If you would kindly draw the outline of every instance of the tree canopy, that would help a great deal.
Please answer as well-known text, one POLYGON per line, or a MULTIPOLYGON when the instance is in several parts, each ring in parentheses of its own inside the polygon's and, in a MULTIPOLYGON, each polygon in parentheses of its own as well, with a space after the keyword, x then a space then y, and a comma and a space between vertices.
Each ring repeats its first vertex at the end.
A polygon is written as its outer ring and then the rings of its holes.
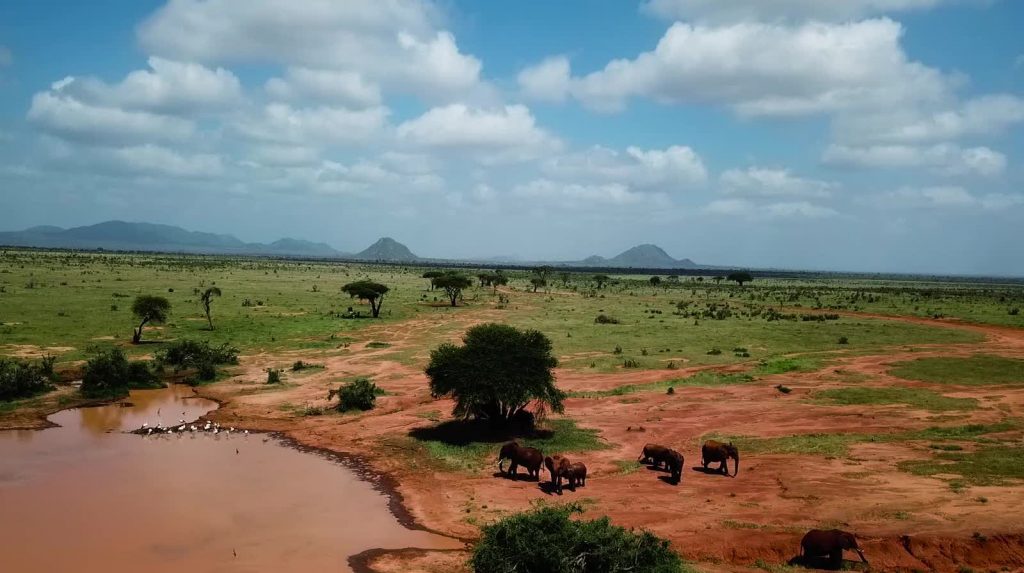
POLYGON ((444 289, 451 303, 452 308, 456 306, 458 299, 461 295, 463 290, 472 286, 472 280, 465 276, 457 273, 447 273, 434 279, 434 284, 438 287, 444 289))
POLYGON ((603 274, 597 274, 593 276, 593 279, 597 285, 597 289, 601 289, 604 285, 610 281, 610 276, 603 274))
POLYGON ((533 292, 536 293, 538 288, 542 288, 547 286, 547 282, 544 278, 539 276, 535 276, 530 279, 531 284, 533 288, 533 292))
POLYGON ((502 425, 512 422, 532 401, 542 403, 556 412, 562 412, 565 395, 555 387, 552 371, 558 361, 552 354, 551 340, 537 330, 520 330, 508 325, 491 323, 476 326, 468 330, 463 339, 463 345, 443 344, 433 351, 426 373, 430 380, 431 393, 435 398, 452 397, 456 403, 453 413, 457 416, 478 418, 502 425))
POLYGON ((662 278, 659 276, 652 276, 649 280, 650 284, 655 287, 659 286, 662 282, 662 278))
POLYGON ((390 289, 386 285, 368 280, 362 280, 346 284, 341 287, 342 292, 350 295, 350 297, 365 300, 370 304, 373 318, 378 318, 381 306, 385 295, 390 289))
POLYGON ((150 322, 158 324, 166 322, 171 306, 170 302, 166 298, 152 295, 139 295, 133 303, 132 308, 133 315, 140 320, 140 324, 133 332, 133 343, 140 343, 144 326, 150 322))
POLYGON ((222 292, 220 288, 215 286, 211 286, 204 291, 201 295, 200 300, 203 306, 206 317, 207 318, 210 330, 214 330, 211 314, 211 308, 212 298, 222 296, 222 292))
POLYGON ((423 273, 422 278, 430 279, 430 288, 432 291, 436 287, 435 280, 440 277, 446 274, 440 271, 432 270, 434 271, 427 271, 423 273))
POLYGON ((745 282, 749 282, 753 280, 753 276, 749 272, 743 271, 736 271, 738 272, 729 273, 726 278, 726 280, 738 283, 741 287, 745 282))

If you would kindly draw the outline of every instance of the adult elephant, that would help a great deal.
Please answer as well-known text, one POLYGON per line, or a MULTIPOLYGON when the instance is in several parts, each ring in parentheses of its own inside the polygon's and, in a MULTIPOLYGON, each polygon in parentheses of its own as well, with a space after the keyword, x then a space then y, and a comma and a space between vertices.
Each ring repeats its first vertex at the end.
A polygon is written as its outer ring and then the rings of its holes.
POLYGON ((507 473, 514 478, 517 474, 517 469, 520 465, 526 468, 529 476, 534 478, 539 481, 540 470, 544 460, 544 457, 541 451, 535 448, 522 446, 515 441, 512 441, 502 446, 499 454, 498 463, 499 471, 505 472, 502 466, 505 459, 510 460, 510 466, 507 473))
POLYGON ((669 457, 669 453, 674 451, 667 447, 660 445, 647 443, 643 448, 642 453, 637 461, 643 464, 650 463, 654 469, 658 469, 665 464, 669 457))
POLYGON ((684 456, 676 450, 669 450, 669 451, 665 460, 666 469, 671 473, 671 481, 675 484, 679 484, 682 478, 682 473, 684 465, 684 456))
POLYGON ((856 551, 864 563, 869 564, 863 552, 859 547, 855 536, 851 533, 836 529, 828 530, 820 530, 816 529, 808 532, 801 541, 801 556, 806 566, 808 558, 820 559, 824 558, 826 566, 831 569, 839 570, 842 566, 843 550, 849 550, 856 551))
POLYGON ((561 495, 562 489, 562 479, 564 478, 570 483, 570 487, 575 488, 572 484, 571 469, 572 465, 568 458, 558 455, 553 456, 544 457, 544 464, 548 471, 550 476, 550 481, 554 490, 561 495))
POLYGON ((718 470, 727 476, 729 475, 727 464, 729 458, 735 460, 733 477, 738 476, 739 458, 738 449, 731 442, 726 444, 713 440, 709 440, 703 444, 701 451, 703 468, 707 469, 709 464, 715 462, 721 463, 718 470))

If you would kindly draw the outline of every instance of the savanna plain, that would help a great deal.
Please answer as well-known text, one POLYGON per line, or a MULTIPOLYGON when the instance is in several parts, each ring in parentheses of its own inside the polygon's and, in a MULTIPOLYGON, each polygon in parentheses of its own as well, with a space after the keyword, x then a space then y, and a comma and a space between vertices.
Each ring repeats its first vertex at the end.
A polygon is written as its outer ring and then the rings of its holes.
POLYGON ((405 523, 466 542, 466 549, 371 551, 357 558, 360 567, 375 571, 469 571, 470 549, 483 527, 532 508, 572 503, 586 520, 607 516, 613 524, 663 537, 694 571, 788 571, 809 528, 855 531, 873 570, 1006 571, 1024 568, 1024 349, 1024 284, 1007 280, 821 276, 758 277, 742 285, 714 276, 596 275, 559 269, 506 269, 504 284, 486 285, 491 269, 457 269, 473 282, 455 295, 455 304, 423 274, 444 268, 251 258, 8 250, 0 258, 0 354, 7 365, 52 369, 54 383, 0 402, 0 430, 44 428, 55 411, 124 397, 88 395, 78 386, 87 363, 117 347, 131 360, 152 361, 186 340, 237 350, 238 361, 201 376, 189 364, 161 369, 157 378, 192 385, 196 394, 220 404, 197 422, 279 434, 301 448, 334 452, 354 461, 390 495, 392 509, 405 523), (453 401, 432 396, 425 369, 438 345, 459 342, 467 329, 490 322, 539 331, 550 339, 556 359, 555 384, 565 395, 564 412, 534 411, 538 429, 518 437, 524 444, 585 462, 590 470, 585 487, 555 491, 546 480, 509 479, 496 468, 497 451, 508 437, 489 434, 452 416, 453 401), (666 444, 686 456, 679 484, 636 461, 646 443, 666 444), (700 445, 708 439, 734 443, 741 454, 736 475, 723 475, 702 467, 700 445), (167 315, 143 324, 140 343, 133 345, 134 301, 148 294, 168 301, 167 315), (369 410, 338 408, 337 390, 356 381, 372 382, 375 401, 369 410), (341 286, 365 279, 388 286, 376 319, 368 302, 342 292, 341 286))

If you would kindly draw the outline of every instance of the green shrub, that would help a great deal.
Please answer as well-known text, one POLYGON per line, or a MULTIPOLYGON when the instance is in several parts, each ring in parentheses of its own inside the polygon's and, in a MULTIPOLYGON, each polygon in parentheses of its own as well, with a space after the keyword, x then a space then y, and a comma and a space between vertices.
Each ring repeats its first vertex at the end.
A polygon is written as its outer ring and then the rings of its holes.
POLYGON ((46 357, 37 363, 13 359, 0 358, 0 401, 6 401, 31 397, 47 391, 53 388, 51 383, 55 378, 53 370, 54 357, 46 357))
POLYGON ((328 399, 332 399, 336 394, 339 398, 338 410, 342 411, 359 410, 365 411, 373 409, 375 402, 377 396, 384 392, 366 377, 360 377, 352 382, 341 386, 338 390, 331 390, 328 399))
POLYGON ((238 349, 225 342, 214 348, 207 341, 199 342, 191 340, 182 340, 170 344, 170 346, 157 354, 156 361, 159 369, 166 365, 174 366, 176 372, 189 369, 195 369, 196 373, 194 379, 187 380, 188 382, 201 381, 213 381, 216 377, 216 366, 223 364, 238 364, 238 349))
POLYGON ((609 316, 605 314, 599 314, 595 319, 595 324, 620 324, 619 320, 613 317, 609 316))
POLYGON ((267 368, 267 384, 278 384, 282 382, 281 374, 281 370, 272 368, 267 368))
POLYGON ((841 345, 848 345, 849 343, 848 337, 844 336, 841 336, 838 340, 838 344, 841 345))
POLYGON ((88 360, 84 371, 81 389, 83 395, 90 398, 118 398, 126 396, 130 389, 151 388, 158 388, 162 386, 146 362, 138 361, 129 362, 123 350, 116 347, 97 354, 88 360))
POLYGON ((529 511, 511 515, 483 528, 482 536, 475 546, 470 563, 476 573, 594 573, 640 571, 648 573, 679 573, 684 571, 683 561, 669 548, 669 543, 646 531, 636 532, 612 525, 607 517, 594 520, 572 520, 569 516, 583 512, 578 503, 564 506, 538 506, 529 511))

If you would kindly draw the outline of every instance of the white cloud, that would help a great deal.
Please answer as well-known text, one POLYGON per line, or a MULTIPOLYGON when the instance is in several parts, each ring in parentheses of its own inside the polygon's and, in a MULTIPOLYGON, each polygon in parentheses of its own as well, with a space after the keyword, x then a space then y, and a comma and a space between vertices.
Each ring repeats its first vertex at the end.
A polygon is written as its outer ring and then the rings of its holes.
POLYGON ((432 100, 447 97, 460 97, 479 82, 480 60, 459 51, 454 36, 436 26, 439 17, 431 3, 424 0, 314 0, 299 2, 288 0, 171 0, 139 27, 140 44, 150 53, 201 62, 277 63, 289 66, 341 70, 357 73, 368 80, 405 92, 418 94, 432 100))
POLYGON ((713 27, 676 23, 662 37, 654 51, 642 53, 635 58, 614 60, 602 70, 571 80, 570 92, 589 107, 610 112, 622 109, 631 97, 647 97, 663 103, 704 103, 730 106, 740 114, 751 116, 787 116, 937 101, 947 98, 952 80, 935 70, 909 60, 900 45, 903 26, 886 18, 845 24, 808 23, 796 26, 750 23, 713 27))
POLYGON ((797 218, 818 219, 838 216, 838 212, 833 209, 817 205, 804 201, 761 204, 745 199, 724 199, 712 201, 703 209, 708 214, 740 217, 753 220, 764 219, 797 218))
POLYGON ((566 180, 596 182, 613 182, 643 189, 659 188, 667 190, 671 188, 691 187, 705 183, 708 177, 706 168, 700 156, 688 146, 672 146, 663 150, 646 150, 636 147, 628 147, 624 153, 600 146, 594 146, 588 150, 556 156, 544 162, 542 169, 548 176, 566 180))
POLYGON ((333 161, 323 161, 316 165, 294 167, 282 169, 261 169, 255 176, 260 183, 272 189, 287 191, 299 190, 328 195, 353 194, 364 196, 374 196, 379 199, 386 199, 390 197, 406 197, 411 193, 438 192, 444 187, 444 180, 436 173, 407 175, 389 169, 374 161, 360 160, 348 165, 333 161))
POLYGON ((981 195, 973 194, 963 187, 955 186, 940 186, 922 187, 906 186, 871 198, 868 202, 877 208, 899 208, 916 209, 925 208, 948 209, 969 209, 1002 210, 1024 204, 1024 195, 1016 194, 992 193, 981 195))
POLYGON ((33 98, 27 118, 45 132, 70 140, 86 141, 99 144, 164 141, 185 139, 193 134, 195 126, 191 121, 142 111, 127 111, 112 107, 103 107, 86 104, 62 92, 62 88, 69 83, 65 80, 56 83, 51 91, 37 93, 33 98))
POLYGON ((526 97, 537 100, 544 101, 560 102, 565 100, 569 93, 570 87, 570 64, 568 58, 564 56, 549 57, 537 65, 522 70, 516 77, 521 90, 526 97))
POLYGON ((512 105, 501 108, 486 109, 469 107, 463 104, 452 104, 447 106, 432 108, 419 117, 408 121, 398 126, 397 132, 399 139, 420 146, 434 148, 462 149, 476 154, 486 161, 516 161, 536 158, 560 149, 561 142, 537 125, 529 109, 521 105, 512 105))
POLYGON ((378 134, 385 126, 388 110, 382 106, 356 110, 326 106, 307 108, 296 108, 286 104, 274 103, 266 105, 258 115, 241 118, 233 124, 236 130, 247 137, 268 142, 285 143, 300 145, 335 143, 349 144, 366 142, 378 134))
POLYGON ((277 166, 293 166, 317 164, 320 160, 320 151, 315 148, 298 145, 261 145, 255 148, 251 154, 250 159, 262 165, 277 166))
POLYGON ((110 161, 130 172, 150 176, 179 177, 214 177, 222 174, 224 170, 220 157, 212 154, 183 154, 161 146, 148 144, 139 146, 128 147, 108 150, 110 161))
POLYGON ((266 84, 266 90, 272 97, 282 100, 291 100, 308 98, 327 103, 334 103, 349 107, 371 107, 381 104, 381 95, 379 87, 363 79, 358 73, 345 71, 319 70, 299 67, 288 69, 286 78, 271 78, 266 84))
POLYGON ((1012 95, 1000 94, 975 98, 953 107, 930 112, 907 108, 902 108, 886 112, 875 111, 870 114, 854 114, 838 117, 834 129, 837 137, 844 142, 855 142, 916 143, 954 140, 972 136, 992 136, 1000 134, 1012 125, 1024 122, 1024 99, 1012 95))
POLYGON ((752 167, 745 170, 732 169, 724 172, 720 177, 723 192, 735 194, 762 196, 784 196, 829 197, 838 186, 833 183, 822 181, 802 178, 792 175, 789 170, 752 167))
POLYGON ((952 144, 940 144, 932 146, 887 145, 855 147, 832 144, 824 151, 823 160, 826 164, 842 166, 874 169, 883 168, 926 168, 945 175, 977 175, 989 177, 997 176, 1003 173, 1007 165, 1006 155, 986 147, 963 148, 952 144))
POLYGON ((662 18, 673 20, 749 21, 808 20, 846 21, 866 16, 897 12, 928 9, 939 5, 944 0, 647 0, 642 7, 644 11, 662 18))
POLYGON ((512 191, 515 196, 555 205, 562 208, 573 209, 585 209, 604 206, 616 206, 639 205, 654 207, 666 207, 669 203, 668 197, 662 193, 644 193, 631 190, 628 186, 618 183, 594 184, 562 183, 545 179, 538 179, 527 183, 515 186, 512 191))
POLYGON ((151 70, 137 70, 130 73, 118 84, 109 85, 96 78, 73 78, 62 87, 62 91, 85 102, 102 106, 131 110, 141 110, 168 113, 192 113, 210 110, 224 109, 238 103, 242 98, 241 84, 234 74, 222 68, 210 69, 198 64, 178 62, 151 56, 148 61, 151 70))

